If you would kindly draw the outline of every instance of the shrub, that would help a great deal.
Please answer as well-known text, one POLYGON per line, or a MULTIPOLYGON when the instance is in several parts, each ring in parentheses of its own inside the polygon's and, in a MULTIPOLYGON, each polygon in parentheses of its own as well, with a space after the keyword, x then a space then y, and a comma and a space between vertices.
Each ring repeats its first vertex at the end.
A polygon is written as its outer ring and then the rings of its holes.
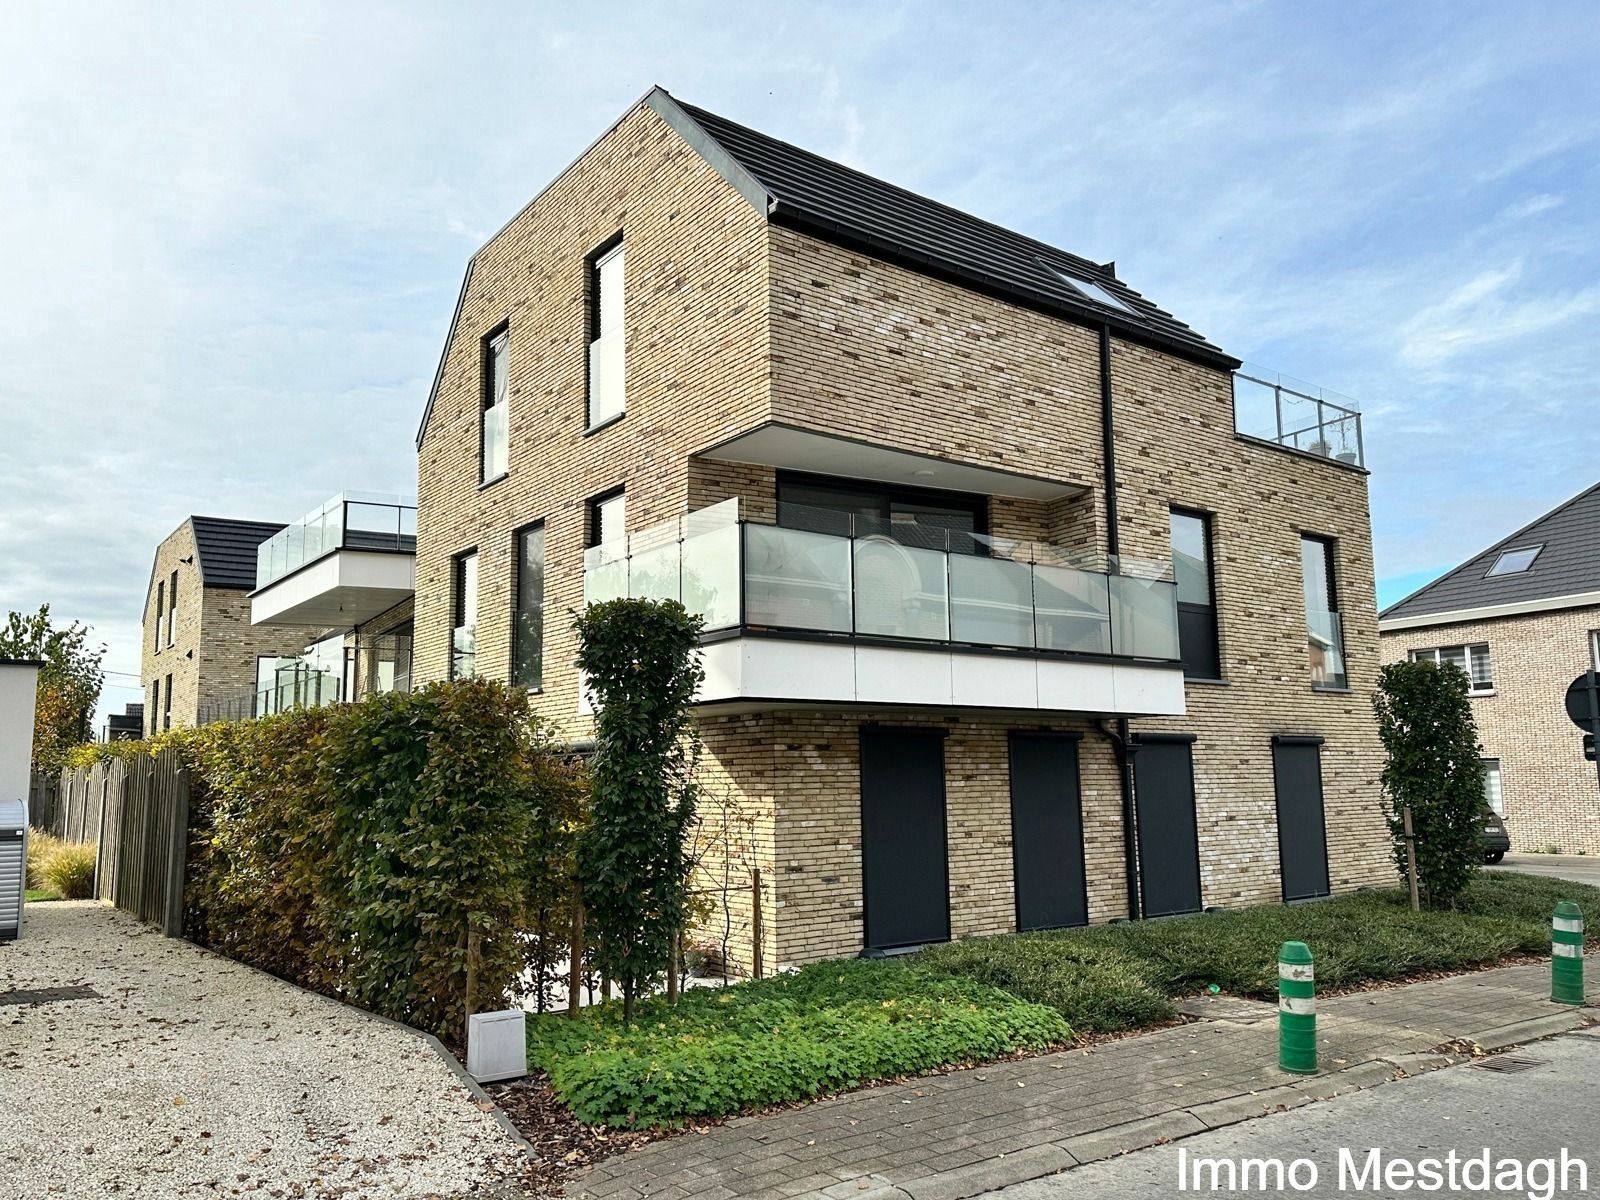
POLYGON ((1402 814, 1408 805, 1412 812, 1419 881, 1432 903, 1451 903, 1464 891, 1481 866, 1480 814, 1484 804, 1484 772, 1468 694, 1469 679, 1458 666, 1406 661, 1382 667, 1374 706, 1387 758, 1381 781, 1390 806, 1388 821, 1395 844, 1395 860, 1403 880, 1407 869, 1402 814))
POLYGON ((787 975, 715 989, 691 989, 674 1005, 658 999, 641 1002, 631 1027, 624 1022, 618 1003, 587 1010, 578 1020, 546 1015, 529 1022, 530 1059, 546 1070, 557 1095, 583 1122, 635 1128, 676 1124, 691 1116, 720 1116, 751 1108, 809 1098, 834 1090, 954 1064, 978 1062, 1070 1041, 1072 1031, 1055 1012, 972 980, 953 978, 905 964, 855 960, 816 964, 787 975))
POLYGON ((27 887, 36 890, 47 890, 48 886, 45 881, 44 870, 47 861, 65 842, 51 833, 35 827, 29 827, 25 867, 27 887))
POLYGON ((631 1018, 635 1002, 667 970, 674 938, 686 923, 689 894, 687 836, 695 812, 698 741, 689 708, 704 673, 697 654, 702 623, 675 600, 619 599, 588 606, 575 622, 579 638, 578 664, 596 701, 596 747, 591 766, 593 796, 591 824, 582 836, 580 854, 585 905, 592 924, 594 962, 603 975, 621 985, 624 1019, 631 1018))
POLYGON ((92 899, 94 892, 94 879, 96 867, 96 848, 94 844, 78 843, 62 843, 44 861, 42 870, 44 885, 64 900, 92 899))

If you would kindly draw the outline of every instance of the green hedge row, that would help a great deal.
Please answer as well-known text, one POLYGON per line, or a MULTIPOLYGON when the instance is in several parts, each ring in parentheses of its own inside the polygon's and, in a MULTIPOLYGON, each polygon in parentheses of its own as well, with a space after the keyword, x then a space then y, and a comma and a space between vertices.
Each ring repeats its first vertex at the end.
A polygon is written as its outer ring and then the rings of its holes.
POLYGON ((585 802, 584 781, 555 752, 530 712, 525 692, 487 680, 431 684, 413 692, 375 695, 357 703, 299 710, 258 720, 172 731, 146 743, 117 743, 115 754, 139 753, 177 744, 191 774, 191 822, 185 932, 205 946, 310 988, 458 1041, 462 1038, 470 959, 476 1009, 489 1009, 524 993, 523 971, 544 968, 565 954, 574 882, 573 849, 585 802))

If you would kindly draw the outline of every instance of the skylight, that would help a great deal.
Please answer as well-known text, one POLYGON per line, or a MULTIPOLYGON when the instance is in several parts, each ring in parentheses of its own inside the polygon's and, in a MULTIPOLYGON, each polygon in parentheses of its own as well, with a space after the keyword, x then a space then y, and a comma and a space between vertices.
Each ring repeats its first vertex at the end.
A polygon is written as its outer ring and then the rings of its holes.
POLYGON ((1133 315, 1133 309, 1106 289, 1098 284, 1060 269, 1051 267, 1057 275, 1087 298, 1097 303, 1133 315))
POLYGON ((1505 575, 1525 572, 1529 569, 1543 548, 1539 546, 1517 548, 1504 551, 1500 554, 1488 571, 1486 577, 1505 575))

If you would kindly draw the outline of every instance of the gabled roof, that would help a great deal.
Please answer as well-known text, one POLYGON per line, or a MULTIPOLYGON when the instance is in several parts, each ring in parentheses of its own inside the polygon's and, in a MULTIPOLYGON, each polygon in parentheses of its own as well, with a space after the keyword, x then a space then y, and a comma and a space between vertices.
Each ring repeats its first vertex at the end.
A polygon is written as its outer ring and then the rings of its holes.
POLYGON ((1576 603, 1595 603, 1600 591, 1600 484, 1594 485, 1523 528, 1502 539, 1448 573, 1380 613, 1380 621, 1404 620, 1407 624, 1428 624, 1420 619, 1439 614, 1466 614, 1477 610, 1526 605, 1530 609, 1559 607, 1558 601, 1572 596, 1576 603), (1495 575, 1487 574, 1506 550, 1540 548, 1530 567, 1523 572, 1495 575))
POLYGON ((264 522, 197 516, 190 516, 203 586, 241 590, 254 590, 256 586, 257 552, 259 545, 285 527, 283 523, 264 522))
MULTIPOLYGON (((1238 367, 1240 362, 1116 278, 1112 264, 1099 264, 1014 232, 682 102, 656 86, 639 102, 659 114, 704 160, 770 220, 923 273, 1084 324, 1109 327, 1114 333, 1226 371, 1238 367), (1111 296, 1120 307, 1102 303, 1070 284, 1063 274, 1074 276, 1111 296)), ((444 364, 471 277, 470 261, 416 440, 420 448, 443 375, 444 364)))

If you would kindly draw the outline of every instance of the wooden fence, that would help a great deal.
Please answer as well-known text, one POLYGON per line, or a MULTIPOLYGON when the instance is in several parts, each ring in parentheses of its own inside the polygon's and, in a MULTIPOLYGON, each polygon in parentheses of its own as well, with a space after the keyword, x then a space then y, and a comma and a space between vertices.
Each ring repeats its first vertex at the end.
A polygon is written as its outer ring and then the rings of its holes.
POLYGON ((97 763, 91 768, 64 770, 53 776, 35 775, 30 788, 30 823, 67 840, 97 844, 95 894, 173 936, 181 936, 189 812, 189 779, 177 751, 170 748, 153 757, 143 755, 97 763))

